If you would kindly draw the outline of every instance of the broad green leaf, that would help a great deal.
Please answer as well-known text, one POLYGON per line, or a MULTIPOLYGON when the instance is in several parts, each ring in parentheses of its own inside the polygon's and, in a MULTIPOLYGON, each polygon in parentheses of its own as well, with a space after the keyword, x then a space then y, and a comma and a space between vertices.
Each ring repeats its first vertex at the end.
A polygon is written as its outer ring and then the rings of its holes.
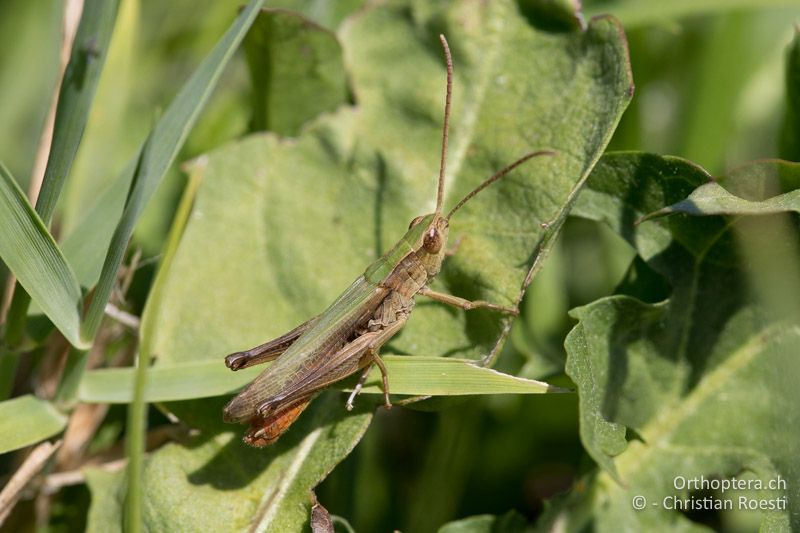
POLYGON ((786 107, 780 141, 780 156, 786 159, 796 161, 800 160, 800 28, 796 28, 794 39, 787 49, 785 72, 786 107))
POLYGON ((517 512, 513 510, 501 516, 487 515, 479 515, 466 518, 451 522, 439 528, 438 533, 516 533, 525 530, 528 524, 524 517, 517 512))
POLYGON ((800 214, 800 164, 778 161, 762 161, 745 165, 738 168, 725 177, 703 184, 689 194, 687 198, 645 216, 643 220, 676 213, 683 213, 691 215, 766 215, 793 211, 800 214))
POLYGON ((650 0, 614 0, 606 2, 593 2, 587 8, 587 17, 605 13, 610 13, 619 18, 627 29, 642 26, 664 24, 679 18, 694 16, 740 11, 748 9, 758 9, 763 10, 769 8, 792 7, 798 5, 792 0, 705 0, 701 2, 694 0, 672 0, 668 2, 654 2, 650 0))
POLYGON ((270 8, 279 8, 293 11, 301 14, 305 17, 326 28, 334 30, 351 15, 357 12, 366 3, 365 0, 342 0, 335 2, 330 2, 326 0, 275 0, 270 2, 270 8))
MULTIPOLYGON (((415 356, 385 356, 385 362, 391 378, 391 393, 398 395, 463 395, 486 394, 536 394, 566 391, 539 381, 524 379, 474 365, 472 361, 450 358, 415 356)), ((232 372, 219 361, 197 361, 171 365, 157 365, 148 371, 145 401, 150 402, 162 402, 210 397, 233 393, 254 379, 266 366, 259 366, 232 372)), ((90 371, 85 374, 78 393, 80 401, 95 403, 126 403, 132 401, 134 368, 112 368, 90 371)), ((367 380, 362 394, 384 394, 380 385, 380 372, 375 368, 367 380)))
MULTIPOLYGON (((755 497, 765 500, 787 496, 788 508, 762 512, 762 528, 779 531, 797 523, 800 482, 796 469, 795 443, 800 439, 800 409, 791 391, 800 373, 800 327, 788 314, 777 318, 748 291, 746 261, 740 261, 730 223, 720 217, 672 216, 635 225, 637 219, 661 205, 671 205, 709 178, 702 170, 683 160, 633 153, 608 154, 595 169, 574 212, 607 223, 625 237, 652 271, 666 280, 672 290, 666 300, 650 304, 635 297, 647 290, 636 277, 628 279, 623 294, 608 297, 572 311, 579 322, 567 338, 567 372, 578 387, 581 411, 581 436, 585 448, 605 471, 589 479, 583 491, 564 501, 560 511, 584 509, 573 516, 572 530, 589 527, 598 531, 679 529, 687 531, 696 527, 682 513, 669 509, 665 498, 700 497, 674 485, 675 478, 724 478, 753 476, 764 483, 780 477, 786 480, 786 490, 760 490, 755 497), (649 502, 644 510, 635 510, 631 499, 640 494, 649 502)), ((714 495, 719 499, 729 498, 738 506, 738 493, 714 495)), ((554 513, 549 520, 567 520, 567 514, 554 513)))
POLYGON ((644 220, 675 213, 685 213, 690 215, 739 214, 771 214, 789 211, 800 212, 800 190, 796 190, 761 201, 753 201, 742 198, 730 193, 717 182, 710 182, 699 187, 690 194, 688 198, 644 217, 644 220))
POLYGON ((53 436, 65 428, 67 419, 50 403, 30 395, 26 395, 0 402, 0 454, 25 447, 39 442, 53 436))
POLYGON ((520 12, 525 16, 538 28, 549 31, 573 31, 578 30, 585 26, 585 19, 583 13, 575 8, 579 4, 576 4, 570 0, 520 0, 518 4, 520 12))
MULTIPOLYGON (((341 435, 364 434, 371 416, 357 407, 355 412, 347 415, 337 398, 329 396, 319 399, 279 442, 267 449, 255 449, 247 446, 233 433, 204 436, 185 445, 170 444, 153 453, 146 461, 144 484, 147 489, 144 505, 145 522, 150 531, 186 531, 299 531, 308 520, 311 501, 309 489, 319 483, 351 450, 358 439, 342 440, 341 435)), ((93 503, 87 526, 88 531, 121 531, 119 496, 124 480, 124 473, 118 473, 111 479, 90 480, 93 503), (113 513, 100 511, 107 506, 117 511, 113 513)))
POLYGON ((124 512, 125 488, 125 471, 109 472, 95 468, 85 468, 84 472, 88 488, 92 495, 92 502, 86 520, 86 533, 114 533, 123 531, 121 520, 124 512))
MULTIPOLYGON (((446 72, 437 34, 446 34, 454 54, 455 82, 445 207, 450 207, 483 180, 529 151, 548 148, 560 151, 558 156, 534 160, 476 197, 452 218, 450 236, 461 244, 441 275, 437 288, 460 296, 513 305, 521 298, 521 286, 542 249, 548 248, 585 177, 601 153, 632 93, 625 45, 618 24, 607 18, 597 19, 584 31, 550 33, 533 28, 511 2, 431 4, 410 2, 370 7, 344 25, 338 36, 356 105, 319 118, 296 139, 286 140, 272 134, 254 135, 209 154, 202 184, 184 237, 164 281, 161 303, 146 310, 155 327, 151 344, 157 367, 206 360, 221 365, 224 354, 255 345, 284 332, 322 310, 372 262, 394 244, 415 216, 434 210, 446 72)), ((384 353, 443 355, 473 359, 487 355, 510 322, 483 310, 466 313, 420 300, 408 325, 384 353)), ((186 422, 212 434, 231 427, 221 425, 220 401, 174 403, 166 406, 186 422)), ((362 433, 340 431, 340 445, 354 446, 362 433)), ((253 483, 252 490, 267 493, 275 489, 266 481, 253 483)))
POLYGON ((332 111, 347 101, 347 89, 341 48, 334 34, 296 13, 282 10, 269 9, 261 11, 244 43, 253 85, 253 117, 251 126, 253 130, 269 130, 282 135, 295 136, 304 124, 322 112, 332 111))
POLYGON ((20 284, 71 344, 84 347, 79 335, 81 302, 81 291, 69 265, 39 216, 34 210, 8 170, 0 162, 0 257, 14 274, 20 284))

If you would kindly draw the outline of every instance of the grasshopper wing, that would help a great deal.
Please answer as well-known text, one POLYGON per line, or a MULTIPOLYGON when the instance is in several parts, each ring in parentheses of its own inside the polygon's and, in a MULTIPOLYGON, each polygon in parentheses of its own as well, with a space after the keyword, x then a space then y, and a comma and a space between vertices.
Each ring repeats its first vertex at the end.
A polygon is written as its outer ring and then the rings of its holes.
POLYGON ((366 322, 388 293, 388 289, 370 283, 362 275, 291 344, 281 356, 242 391, 228 403, 223 412, 224 418, 227 422, 245 422, 259 415, 257 407, 265 403, 269 403, 282 394, 287 385, 295 384, 325 360, 338 352, 353 336, 357 327, 366 322))
POLYGON ((273 360, 277 358, 281 355, 306 331, 312 327, 319 317, 314 317, 281 336, 246 351, 232 353, 225 357, 225 363, 227 367, 234 371, 238 370, 273 360))
POLYGON ((264 402, 259 408, 265 411, 276 409, 285 404, 293 404, 317 393, 322 389, 345 378, 370 364, 380 348, 394 336, 405 324, 408 316, 402 316, 396 322, 381 330, 364 333, 346 344, 339 350, 322 361, 306 375, 287 384, 279 395, 270 400, 264 402))

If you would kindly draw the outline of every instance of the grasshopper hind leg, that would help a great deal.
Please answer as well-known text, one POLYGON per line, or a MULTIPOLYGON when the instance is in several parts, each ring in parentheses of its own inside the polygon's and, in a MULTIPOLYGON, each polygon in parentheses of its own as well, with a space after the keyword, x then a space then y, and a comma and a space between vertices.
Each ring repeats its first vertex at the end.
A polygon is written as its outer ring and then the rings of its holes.
POLYGON ((312 396, 294 404, 268 417, 257 416, 250 420, 250 428, 244 436, 243 439, 246 444, 255 447, 264 447, 276 442, 283 433, 285 433, 292 424, 306 408, 313 397, 312 396))
POLYGON ((267 418, 282 405, 298 401, 326 387, 351 375, 372 364, 377 364, 382 370, 386 405, 390 406, 388 387, 388 379, 385 366, 378 355, 378 349, 403 327, 407 318, 403 313, 392 323, 376 331, 367 331, 349 342, 332 354, 319 361, 319 365, 308 373, 295 379, 284 387, 282 393, 265 400, 255 407, 259 416, 267 418))

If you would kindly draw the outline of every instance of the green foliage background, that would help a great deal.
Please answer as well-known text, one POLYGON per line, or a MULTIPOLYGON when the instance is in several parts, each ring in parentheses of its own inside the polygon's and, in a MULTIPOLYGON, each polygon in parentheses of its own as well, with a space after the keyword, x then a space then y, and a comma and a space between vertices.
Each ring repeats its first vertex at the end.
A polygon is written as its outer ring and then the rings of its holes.
POLYGON ((651 2, 636 0, 585 3, 582 19, 568 1, 440 2, 276 1, 252 23, 239 53, 227 62, 249 21, 197 69, 237 16, 238 2, 120 2, 104 61, 86 64, 101 76, 92 103, 75 161, 69 170, 50 231, 22 201, 54 82, 62 3, 7 0, 0 7, 0 96, 0 158, 3 164, 0 281, 13 269, 21 279, 39 279, 23 331, 4 323, 0 372, 0 452, 0 476, 15 472, 28 445, 59 435, 80 404, 111 406, 72 465, 57 458, 44 473, 75 469, 85 480, 49 496, 46 514, 25 497, 1 527, 10 531, 33 530, 43 515, 50 530, 308 530, 311 488, 335 518, 337 531, 517 531, 533 529, 785 531, 800 526, 798 364, 800 257, 798 249, 800 101, 800 9, 782 1, 651 2), (239 441, 242 428, 221 424, 221 406, 251 374, 231 376, 221 364, 223 354, 263 342, 318 312, 398 238, 412 217, 430 211, 437 167, 444 81, 438 33, 446 33, 454 53, 456 78, 446 203, 451 205, 484 178, 529 150, 555 148, 557 156, 535 160, 477 197, 454 217, 451 235, 465 238, 436 283, 440 291, 522 306, 493 372, 462 365, 485 355, 510 323, 489 313, 456 311, 420 303, 404 333, 390 345, 399 395, 436 393, 433 399, 385 412, 374 375, 352 414, 344 411, 341 391, 325 392, 274 447, 250 450, 239 441), (786 511, 678 512, 655 507, 635 512, 630 501, 637 494, 654 503, 671 494, 690 496, 671 485, 678 476, 786 480, 786 489, 748 494, 756 499, 787 497, 786 511), (116 327, 107 317, 96 337, 80 305, 97 282, 107 283, 113 304, 142 319, 138 334, 116 327), (116 268, 100 272, 109 249, 128 265, 137 249, 144 258, 122 300, 111 288, 116 268), (50 367, 66 345, 45 315, 73 345, 62 375, 50 367), (135 349, 152 372, 115 368, 135 349), (544 395, 536 381, 572 387, 577 393, 544 395), (96 465, 124 456, 131 467, 111 472, 96 465), (451 356, 452 374, 437 380, 442 364, 431 356, 451 356), (166 433, 171 442, 144 450, 145 438, 166 433), (520 284, 531 269, 536 277, 521 302, 520 284), (132 234, 116 229, 124 204, 132 234), (80 351, 81 343, 94 343, 98 355, 80 351))

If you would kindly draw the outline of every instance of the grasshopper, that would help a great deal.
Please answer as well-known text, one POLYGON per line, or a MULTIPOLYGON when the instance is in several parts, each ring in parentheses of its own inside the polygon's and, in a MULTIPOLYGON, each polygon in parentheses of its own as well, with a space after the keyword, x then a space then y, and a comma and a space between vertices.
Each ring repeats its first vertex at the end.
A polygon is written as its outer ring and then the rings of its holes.
POLYGON ((275 339, 246 351, 233 353, 224 358, 227 367, 234 371, 265 362, 276 361, 225 406, 223 414, 224 420, 231 423, 247 422, 251 426, 243 438, 247 444, 261 448, 275 442, 288 428, 322 389, 361 370, 362 376, 345 404, 349 411, 373 365, 377 365, 381 372, 385 407, 391 408, 387 370, 379 354, 380 348, 403 328, 415 304, 415 296, 420 295, 467 310, 481 308, 517 315, 517 309, 480 301, 472 301, 431 290, 426 286, 439 272, 445 256, 450 217, 476 194, 533 157, 554 154, 550 151, 539 151, 527 154, 483 182, 455 205, 445 217, 442 213, 453 74, 452 58, 446 38, 440 35, 447 67, 447 85, 436 208, 434 213, 415 217, 406 233, 390 251, 370 265, 324 312, 275 339))

